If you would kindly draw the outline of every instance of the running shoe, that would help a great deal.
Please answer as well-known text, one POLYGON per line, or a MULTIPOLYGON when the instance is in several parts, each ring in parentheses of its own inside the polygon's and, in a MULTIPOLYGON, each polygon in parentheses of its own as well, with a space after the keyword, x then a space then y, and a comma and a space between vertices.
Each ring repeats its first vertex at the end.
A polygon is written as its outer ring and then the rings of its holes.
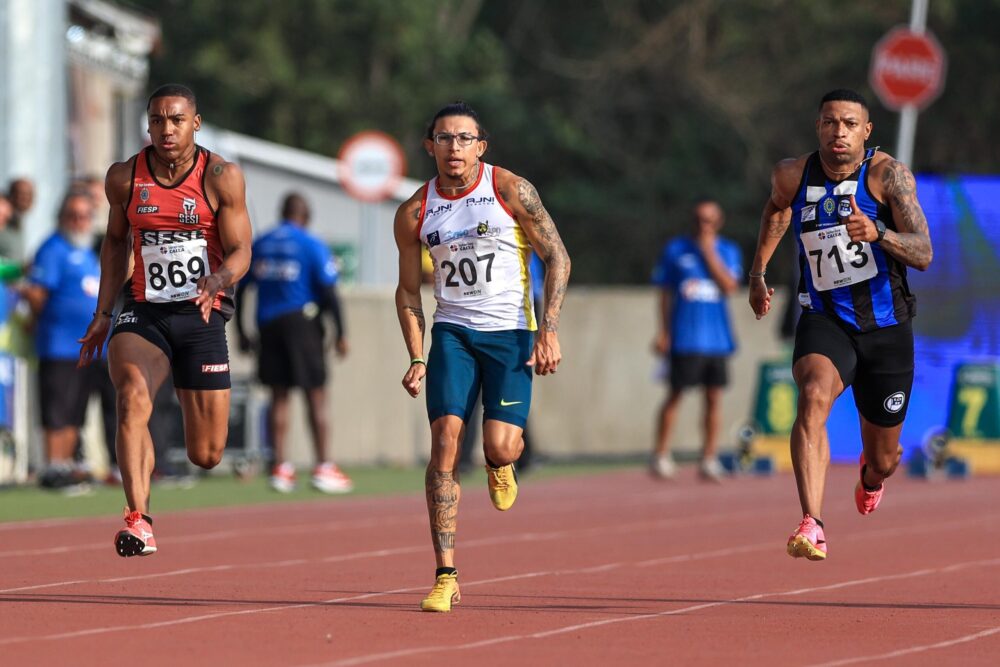
POLYGON ((702 460, 699 466, 699 478, 703 481, 718 483, 722 483, 725 471, 717 458, 715 456, 702 460))
POLYGON ((145 520, 140 512, 130 510, 127 506, 124 511, 125 529, 121 530, 116 534, 114 542, 117 553, 122 557, 143 556, 151 555, 157 551, 155 540, 150 523, 145 520))
POLYGON ((488 474, 488 482, 490 498, 495 508, 501 511, 506 511, 514 504, 518 491, 517 476, 512 463, 494 469, 486 463, 485 467, 488 474))
POLYGON ((339 469, 337 465, 331 462, 326 462, 319 465, 314 469, 311 482, 313 487, 321 492, 330 494, 347 493, 353 490, 353 483, 351 479, 339 469))
POLYGON ((270 479, 270 485, 273 490, 283 493, 289 493, 295 490, 296 486, 296 472, 294 466, 290 463, 284 462, 274 466, 270 479))
POLYGON ((460 592, 456 573, 437 575, 435 584, 429 594, 421 603, 421 610, 433 612, 449 612, 453 606, 460 603, 460 592))
POLYGON ((881 501, 884 489, 884 483, 879 485, 875 490, 868 490, 864 485, 863 479, 865 467, 865 460, 863 452, 860 458, 860 478, 855 487, 855 496, 856 506, 860 514, 867 515, 873 512, 877 508, 881 501))
POLYGON ((662 479, 672 479, 676 476, 677 468, 675 463, 671 455, 668 453, 663 455, 654 455, 650 460, 650 473, 655 477, 662 479))
POLYGON ((823 528, 807 513, 802 520, 797 530, 789 538, 787 544, 787 553, 794 558, 804 557, 810 560, 816 561, 825 559, 827 555, 827 547, 823 528))

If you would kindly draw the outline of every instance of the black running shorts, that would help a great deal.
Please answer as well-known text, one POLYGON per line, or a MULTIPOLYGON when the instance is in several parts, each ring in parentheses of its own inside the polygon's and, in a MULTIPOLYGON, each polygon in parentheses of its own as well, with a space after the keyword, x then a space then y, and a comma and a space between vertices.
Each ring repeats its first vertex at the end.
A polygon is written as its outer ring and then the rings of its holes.
POLYGON ((258 373, 261 384, 272 387, 298 387, 306 389, 320 387, 325 384, 327 377, 323 344, 323 331, 320 316, 309 318, 300 310, 277 317, 260 327, 260 345, 258 373))
POLYGON ((837 369, 845 387, 853 386, 855 403, 860 414, 870 422, 878 426, 891 427, 902 423, 907 412, 914 373, 914 345, 911 321, 865 333, 851 332, 827 315, 804 311, 797 325, 793 360, 797 361, 805 355, 815 353, 829 358, 837 369))
POLYGON ((116 319, 111 336, 123 333, 134 333, 154 344, 164 352, 171 363, 174 386, 179 389, 208 390, 231 389, 228 349, 225 331, 226 321, 218 311, 213 310, 208 323, 203 322, 199 309, 191 302, 175 304, 155 304, 132 302, 125 305, 116 319))
POLYGON ((42 424, 45 429, 59 429, 69 427, 81 427, 84 423, 87 405, 93 385, 93 375, 88 368, 77 368, 77 360, 55 360, 41 359, 38 366, 39 392, 39 402, 42 424))
POLYGON ((719 355, 682 354, 671 354, 669 380, 671 388, 675 391, 697 386, 714 387, 725 387, 728 383, 728 356, 719 355))

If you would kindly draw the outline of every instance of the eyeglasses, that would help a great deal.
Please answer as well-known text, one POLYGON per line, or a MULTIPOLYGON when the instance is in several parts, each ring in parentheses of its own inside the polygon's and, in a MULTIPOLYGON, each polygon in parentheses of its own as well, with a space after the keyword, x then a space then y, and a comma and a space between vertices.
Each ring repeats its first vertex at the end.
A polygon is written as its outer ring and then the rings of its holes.
POLYGON ((447 133, 440 133, 433 135, 433 140, 437 145, 446 146, 450 146, 454 140, 461 147, 467 147, 481 138, 477 136, 469 133, 461 133, 457 134, 447 133))

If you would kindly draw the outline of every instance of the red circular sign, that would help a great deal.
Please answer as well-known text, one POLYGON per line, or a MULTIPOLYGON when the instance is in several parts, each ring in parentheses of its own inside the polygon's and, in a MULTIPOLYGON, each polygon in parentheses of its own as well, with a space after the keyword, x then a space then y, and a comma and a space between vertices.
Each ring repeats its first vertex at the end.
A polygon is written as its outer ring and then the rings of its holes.
POLYGON ((936 98, 942 89, 945 77, 946 57, 940 45, 930 32, 914 33, 907 27, 892 28, 873 48, 869 82, 885 106, 893 110, 898 110, 907 105, 923 108, 936 98))
POLYGON ((397 141, 387 134, 377 131, 363 131, 352 136, 344 144, 339 153, 339 174, 341 182, 350 195, 365 202, 378 202, 390 197, 395 191, 405 173, 406 165, 404 154, 397 141))

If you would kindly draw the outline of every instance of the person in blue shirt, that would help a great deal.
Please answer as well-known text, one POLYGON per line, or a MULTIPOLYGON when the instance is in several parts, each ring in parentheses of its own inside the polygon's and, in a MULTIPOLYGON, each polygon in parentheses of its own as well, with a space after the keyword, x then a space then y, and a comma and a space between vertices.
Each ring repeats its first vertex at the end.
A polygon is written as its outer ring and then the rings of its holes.
POLYGON ((699 472, 703 479, 717 481, 721 480, 721 468, 715 456, 721 419, 721 395, 728 382, 728 359, 736 349, 726 300, 738 287, 738 277, 742 274, 740 249, 735 243, 717 235, 724 222, 724 213, 719 203, 711 199, 701 199, 693 206, 694 231, 691 236, 678 237, 667 243, 654 270, 653 281, 660 290, 658 331, 653 345, 655 352, 669 360, 669 391, 659 413, 657 435, 651 462, 651 471, 656 477, 671 478, 676 474, 676 467, 669 450, 669 440, 682 395, 688 388, 703 386, 705 403, 703 442, 699 472))
POLYGON ((305 391, 316 463, 311 484, 324 493, 342 493, 352 491, 353 483, 329 458, 325 383, 327 378, 322 313, 328 313, 335 324, 334 344, 338 356, 344 357, 349 351, 336 288, 338 274, 333 257, 324 244, 306 231, 311 214, 307 201, 299 193, 289 193, 284 200, 281 221, 276 228, 259 238, 253 245, 251 267, 240 285, 237 297, 241 302, 247 288, 254 284, 257 292, 256 309, 259 344, 255 345, 246 333, 241 317, 236 317, 241 349, 247 351, 255 347, 258 351, 258 373, 260 381, 270 388, 272 399, 269 417, 269 427, 274 457, 270 486, 279 492, 291 492, 296 486, 295 468, 285 457, 290 389, 297 387, 305 391))
POLYGON ((93 374, 87 369, 77 368, 79 353, 79 338, 89 325, 96 311, 100 276, 99 260, 92 249, 93 204, 88 196, 79 192, 71 192, 63 199, 58 216, 58 229, 38 249, 22 295, 28 303, 36 319, 35 334, 36 351, 39 361, 39 395, 47 468, 38 480, 45 487, 63 487, 80 480, 73 470, 73 455, 84 420, 93 374))

